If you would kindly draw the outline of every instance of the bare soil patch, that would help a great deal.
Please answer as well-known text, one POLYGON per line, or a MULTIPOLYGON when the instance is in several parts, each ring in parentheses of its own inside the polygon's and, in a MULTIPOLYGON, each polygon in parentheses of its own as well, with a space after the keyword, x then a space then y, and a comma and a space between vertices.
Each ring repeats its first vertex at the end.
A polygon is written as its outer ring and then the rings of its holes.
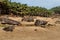
MULTIPOLYGON (((2 30, 2 26, 0 29, 0 40, 60 40, 60 24, 56 24, 56 25, 57 26, 52 26, 44 28, 40 27, 32 26, 19 26, 15 27, 14 31, 12 32, 6 32, 2 30), (37 31, 34 30, 37 29, 37 31)), ((49 21, 49 23, 54 24, 55 24, 54 22, 59 19, 57 18, 54 19, 48 18, 37 17, 37 19, 40 19, 49 21)), ((18 18, 14 18, 10 17, 11 19, 19 21, 22 20, 20 18, 16 19, 18 18)), ((28 24, 33 24, 35 23, 22 22, 21 23, 25 25, 28 24)))

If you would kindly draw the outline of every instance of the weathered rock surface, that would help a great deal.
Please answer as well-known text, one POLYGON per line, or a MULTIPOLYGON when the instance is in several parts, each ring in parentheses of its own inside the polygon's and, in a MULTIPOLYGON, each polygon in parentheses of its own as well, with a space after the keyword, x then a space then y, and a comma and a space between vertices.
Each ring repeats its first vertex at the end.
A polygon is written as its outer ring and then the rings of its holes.
POLYGON ((22 20, 23 21, 29 22, 33 22, 34 20, 34 18, 32 17, 23 17, 22 20))
POLYGON ((6 31, 11 31, 12 32, 13 31, 15 27, 11 25, 12 26, 4 27, 3 30, 6 31))
POLYGON ((20 25, 21 23, 17 21, 5 18, 0 18, 0 22, 1 24, 5 24, 16 25, 20 25))
POLYGON ((41 20, 36 20, 35 25, 36 26, 40 26, 45 25, 49 22, 41 20))

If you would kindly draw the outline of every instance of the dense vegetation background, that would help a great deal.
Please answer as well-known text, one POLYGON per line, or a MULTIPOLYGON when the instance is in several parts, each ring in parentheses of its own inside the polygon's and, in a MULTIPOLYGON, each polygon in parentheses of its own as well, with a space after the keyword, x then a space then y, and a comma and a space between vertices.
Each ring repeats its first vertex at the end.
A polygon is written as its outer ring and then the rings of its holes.
POLYGON ((3 0, 5 1, 1 0, 0 1, 1 2, 0 5, 1 5, 2 2, 2 6, 0 7, 0 11, 2 8, 3 13, 1 12, 0 14, 7 14, 11 15, 11 14, 19 16, 23 16, 27 15, 34 16, 40 16, 47 17, 57 13, 58 14, 60 14, 60 6, 55 7, 50 9, 49 10, 43 7, 33 6, 28 6, 27 4, 23 4, 14 2, 11 2, 11 0, 3 0), (3 5, 4 5, 4 6, 3 7, 3 5), (3 12, 3 10, 4 10, 4 11, 3 12))

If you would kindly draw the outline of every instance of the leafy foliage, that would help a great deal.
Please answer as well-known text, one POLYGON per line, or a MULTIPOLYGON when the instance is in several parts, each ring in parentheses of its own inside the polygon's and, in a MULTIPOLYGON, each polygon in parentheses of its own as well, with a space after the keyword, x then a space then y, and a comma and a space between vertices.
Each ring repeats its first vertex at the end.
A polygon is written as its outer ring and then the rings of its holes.
POLYGON ((14 13, 12 14, 19 16, 17 15, 22 16, 26 15, 35 16, 42 16, 46 17, 51 15, 51 11, 47 10, 46 8, 35 6, 28 6, 27 4, 23 4, 14 2, 10 2, 9 0, 6 0, 2 2, 4 3, 9 7, 9 11, 11 12, 8 13, 14 13))
POLYGON ((60 6, 56 6, 58 7, 52 7, 54 8, 50 9, 56 13, 60 14, 60 6))

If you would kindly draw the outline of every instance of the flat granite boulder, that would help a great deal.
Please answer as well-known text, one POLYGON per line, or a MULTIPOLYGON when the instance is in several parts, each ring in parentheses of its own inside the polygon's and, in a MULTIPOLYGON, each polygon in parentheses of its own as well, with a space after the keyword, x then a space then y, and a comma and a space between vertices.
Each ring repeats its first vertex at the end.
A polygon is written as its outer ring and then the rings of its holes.
POLYGON ((40 20, 36 20, 35 25, 36 26, 44 26, 49 22, 41 20, 40 20))
POLYGON ((17 21, 10 19, 4 18, 0 18, 0 22, 1 24, 5 24, 16 25, 21 25, 21 23, 17 21))

